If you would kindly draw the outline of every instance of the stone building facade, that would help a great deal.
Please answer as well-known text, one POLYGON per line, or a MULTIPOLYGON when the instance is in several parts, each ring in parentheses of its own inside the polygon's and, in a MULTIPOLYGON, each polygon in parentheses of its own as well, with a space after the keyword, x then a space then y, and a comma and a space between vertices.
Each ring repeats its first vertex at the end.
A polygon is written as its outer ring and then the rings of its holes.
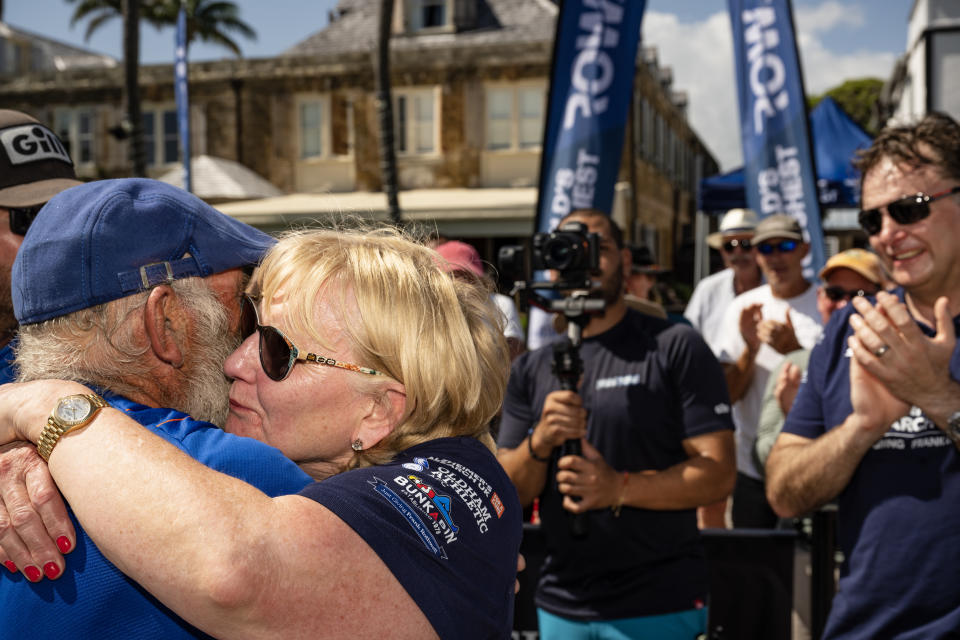
MULTIPOLYGON (((434 226, 443 234, 471 240, 491 262, 499 245, 516 242, 532 231, 556 8, 551 0, 396 0, 391 47, 391 74, 401 200, 435 203, 411 216, 434 226), (479 212, 472 225, 454 214, 469 204, 479 212)), ((373 59, 376 50, 377 0, 341 0, 324 28, 275 58, 202 62, 190 64, 192 152, 238 161, 287 193, 299 195, 295 212, 288 197, 258 202, 251 220, 270 230, 343 208, 337 195, 381 190, 373 59)), ((652 245, 661 264, 673 264, 677 247, 690 236, 698 179, 717 171, 716 163, 686 121, 685 96, 673 91, 671 73, 658 65, 654 51, 644 50, 637 63, 633 102, 614 213, 631 239, 652 245)), ((0 74, 0 107, 20 109, 52 124, 68 143, 82 177, 97 178, 129 176, 128 143, 110 134, 122 121, 122 67, 95 65, 0 74)), ((140 78, 150 175, 157 177, 179 163, 172 65, 142 66, 140 78)), ((380 216, 385 204, 373 196, 361 206, 380 216)), ((222 209, 244 219, 226 204, 222 209)))

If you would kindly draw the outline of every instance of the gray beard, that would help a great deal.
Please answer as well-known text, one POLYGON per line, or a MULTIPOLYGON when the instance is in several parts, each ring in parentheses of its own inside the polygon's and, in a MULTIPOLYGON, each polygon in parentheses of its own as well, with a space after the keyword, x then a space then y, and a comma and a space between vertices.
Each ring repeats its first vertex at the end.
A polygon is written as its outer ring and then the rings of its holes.
POLYGON ((198 314, 204 316, 197 322, 195 334, 191 341, 190 352, 182 370, 183 378, 176 403, 170 405, 198 420, 207 421, 223 429, 229 412, 229 393, 231 382, 223 372, 223 364, 228 356, 240 345, 239 337, 228 330, 227 314, 218 301, 219 314, 198 314))

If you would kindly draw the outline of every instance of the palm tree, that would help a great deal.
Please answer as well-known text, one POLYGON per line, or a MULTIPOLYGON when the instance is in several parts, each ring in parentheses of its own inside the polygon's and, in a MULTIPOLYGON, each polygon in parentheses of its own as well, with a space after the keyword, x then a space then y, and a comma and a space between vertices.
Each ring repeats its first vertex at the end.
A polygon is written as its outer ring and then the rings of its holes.
MULTIPOLYGON (((240 47, 230 34, 237 33, 250 40, 256 40, 255 30, 239 18, 239 10, 234 2, 206 0, 184 0, 187 16, 188 43, 198 40, 223 46, 239 57, 242 55, 240 47)), ((70 25, 89 19, 84 37, 86 41, 106 22, 122 15, 122 0, 66 0, 76 6, 70 25)), ((141 18, 158 29, 168 26, 175 27, 179 10, 181 6, 181 0, 139 0, 141 18)))
POLYGON ((379 4, 377 48, 373 59, 376 90, 376 101, 380 130, 380 159, 383 189, 387 197, 387 208, 391 219, 396 225, 402 221, 398 198, 398 187, 397 168, 394 141, 394 126, 391 93, 389 47, 391 36, 391 24, 394 0, 381 0, 379 4))
POLYGON ((241 48, 227 33, 236 32, 249 39, 255 39, 256 35, 252 28, 239 18, 239 11, 235 3, 206 0, 119 0, 66 0, 76 6, 70 25, 88 19, 85 37, 87 41, 105 23, 114 18, 122 16, 124 20, 124 64, 125 68, 124 99, 126 107, 126 121, 122 127, 131 137, 131 152, 134 176, 145 175, 145 157, 138 81, 139 59, 139 25, 140 17, 158 29, 167 26, 176 26, 178 13, 183 3, 187 12, 187 43, 198 40, 223 46, 240 58, 241 48))
MULTIPOLYGON (((140 4, 139 0, 122 0, 124 68, 124 101, 127 115, 126 120, 131 137, 131 156, 133 168, 133 175, 138 177, 146 175, 146 160, 138 77, 139 63, 139 20, 140 4)), ((91 33, 88 28, 87 39, 91 33)))

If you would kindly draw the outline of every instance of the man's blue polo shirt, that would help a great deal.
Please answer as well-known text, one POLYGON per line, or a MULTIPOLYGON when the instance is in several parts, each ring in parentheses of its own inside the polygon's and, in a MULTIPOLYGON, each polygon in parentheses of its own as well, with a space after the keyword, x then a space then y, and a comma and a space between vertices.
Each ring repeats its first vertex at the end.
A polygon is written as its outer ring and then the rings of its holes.
MULTIPOLYGON (((21 573, 11 574, 4 570, 0 580, 0 636, 14 638, 51 639, 165 639, 208 637, 180 619, 135 582, 124 575, 101 554, 71 513, 77 532, 76 549, 67 555, 65 572, 59 579, 30 583, 21 573)), ((122 410, 138 422, 208 467, 245 481, 271 496, 295 494, 312 482, 311 478, 274 448, 255 440, 231 435, 205 422, 197 421, 178 411, 145 407, 120 396, 103 394, 112 406, 122 410)), ((175 554, 177 549, 156 549, 157 554, 175 554)))

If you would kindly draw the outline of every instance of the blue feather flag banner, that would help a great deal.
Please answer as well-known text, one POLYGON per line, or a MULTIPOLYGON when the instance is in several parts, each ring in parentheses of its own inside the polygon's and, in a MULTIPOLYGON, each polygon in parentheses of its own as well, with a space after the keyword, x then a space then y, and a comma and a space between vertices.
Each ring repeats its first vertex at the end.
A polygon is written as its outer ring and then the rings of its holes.
MULTIPOLYGON (((542 148, 535 232, 551 232, 563 217, 575 209, 597 209, 610 215, 624 141, 632 91, 641 21, 645 5, 645 0, 562 0, 559 4, 544 136, 542 148)), ((528 341, 530 349, 540 346, 556 335, 551 329, 547 313, 531 308, 528 341)))
POLYGON ((562 217, 576 209, 592 208, 611 213, 614 189, 619 169, 631 97, 644 0, 563 0, 559 6, 542 154, 535 230, 540 232, 551 231, 562 217))
POLYGON ((775 213, 787 213, 798 220, 812 249, 804 262, 804 276, 812 280, 826 260, 820 211, 800 63, 795 39, 790 0, 728 0, 732 27, 738 89, 747 204, 762 218, 775 213))
POLYGON ((175 95, 179 134, 184 172, 183 188, 187 191, 192 192, 191 156, 189 110, 188 77, 188 50, 186 9, 181 5, 178 15, 177 26, 175 38, 175 95))

